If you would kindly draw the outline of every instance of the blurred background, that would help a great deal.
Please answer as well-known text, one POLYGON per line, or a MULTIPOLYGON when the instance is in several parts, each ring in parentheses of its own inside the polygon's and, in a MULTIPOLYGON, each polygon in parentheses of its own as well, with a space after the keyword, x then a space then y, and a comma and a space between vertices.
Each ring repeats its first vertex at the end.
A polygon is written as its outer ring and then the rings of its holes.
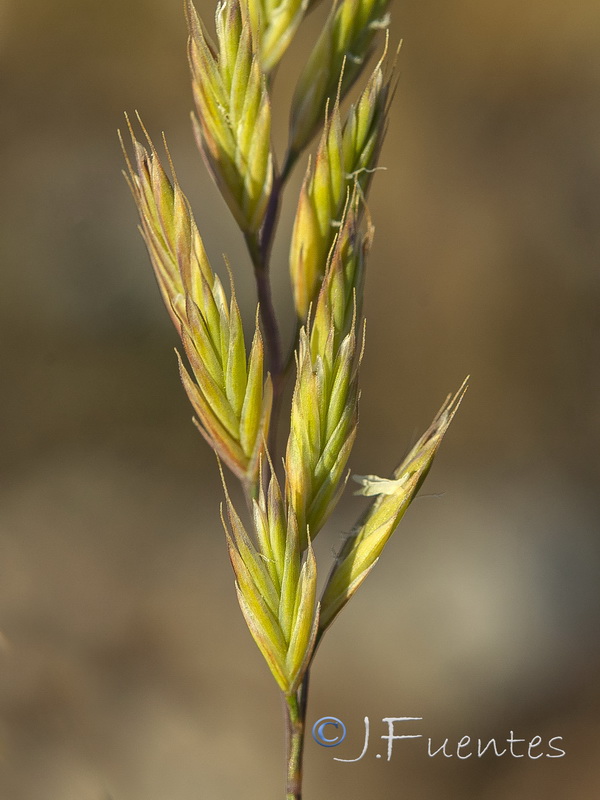
MULTIPOLYGON (((313 674, 308 723, 332 714, 347 723, 348 739, 335 751, 306 743, 306 800, 360 800, 364 798, 582 800, 600 796, 599 586, 600 348, 600 6, 596 0, 507 2, 407 0, 393 4, 392 42, 403 38, 400 83, 370 204, 377 231, 367 286, 368 340, 363 370, 360 435, 350 463, 353 472, 387 474, 468 372, 472 384, 424 488, 373 574, 324 640, 313 674), (445 738, 563 737, 566 758, 428 758, 425 739, 397 743, 391 763, 375 758, 387 716, 423 716, 416 730, 440 745, 445 738), (360 752, 365 715, 370 717, 373 747, 359 764, 336 763, 360 752)), ((31 0, 0 3, 1 158, 0 427, 0 796, 3 800, 259 800, 282 797, 282 723, 278 692, 239 614, 218 514, 221 492, 212 455, 193 427, 173 354, 176 336, 159 297, 124 179, 116 133, 126 111, 138 109, 156 140, 163 128, 215 268, 228 253, 248 323, 255 303, 248 259, 229 213, 203 169, 191 132, 184 20, 181 0, 31 0)), ((275 143, 280 155, 285 143, 289 97, 308 48, 322 26, 326 5, 313 12, 279 69, 275 95, 275 143)), ((292 316, 285 257, 303 165, 294 173, 281 221, 273 274, 277 305, 289 338, 292 316)), ((364 506, 348 491, 339 513, 320 537, 318 555, 324 561, 364 506)), ((203 0, 199 9, 210 23, 213 5, 203 0)))

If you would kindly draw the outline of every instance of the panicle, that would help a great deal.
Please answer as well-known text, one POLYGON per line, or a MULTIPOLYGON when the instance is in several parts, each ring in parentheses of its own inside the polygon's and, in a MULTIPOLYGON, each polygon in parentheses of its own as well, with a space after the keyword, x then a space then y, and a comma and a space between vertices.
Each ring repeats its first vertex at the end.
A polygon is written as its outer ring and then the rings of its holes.
MULTIPOLYGON (((383 142, 395 79, 394 66, 384 74, 387 48, 355 103, 343 119, 339 105, 369 59, 377 31, 388 27, 388 0, 336 0, 297 84, 291 110, 290 143, 281 173, 276 174, 271 144, 271 107, 267 84, 307 10, 319 0, 219 0, 216 13, 216 38, 213 43, 190 0, 186 0, 189 34, 188 51, 196 113, 192 118, 198 144, 207 166, 246 239, 255 266, 266 334, 278 333, 272 314, 268 276, 270 254, 282 189, 294 162, 325 120, 322 135, 302 185, 292 235, 289 262, 299 333, 296 352, 296 375, 284 463, 285 482, 283 492, 266 447, 274 398, 271 377, 265 373, 265 356, 257 309, 252 342, 248 352, 232 279, 229 293, 212 269, 188 201, 180 187, 169 156, 169 176, 144 128, 146 144, 139 143, 127 118, 134 157, 125 152, 127 179, 139 211, 140 227, 164 301, 181 338, 186 364, 178 353, 181 380, 195 413, 195 423, 218 457, 225 494, 223 520, 239 603, 250 631, 292 710, 305 696, 299 689, 321 636, 368 575, 421 486, 465 392, 467 382, 445 402, 431 424, 390 478, 355 476, 362 494, 374 500, 341 548, 319 602, 317 596, 317 568, 312 542, 337 504, 348 478, 347 465, 357 432, 359 396, 358 377, 364 342, 362 303, 366 259, 374 236, 366 201, 383 142), (245 526, 232 504, 220 464, 224 462, 243 483, 251 516, 251 528, 245 526)), ((283 382, 277 334, 267 340, 276 354, 277 408, 283 382)))

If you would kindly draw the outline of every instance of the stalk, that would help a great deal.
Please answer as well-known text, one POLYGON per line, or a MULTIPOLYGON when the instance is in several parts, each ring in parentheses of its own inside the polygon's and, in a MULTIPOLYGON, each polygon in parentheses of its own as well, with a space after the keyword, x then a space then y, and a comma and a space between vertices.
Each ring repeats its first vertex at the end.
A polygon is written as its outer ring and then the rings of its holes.
MULTIPOLYGON (((261 323, 264 337, 268 368, 273 382, 273 401, 268 446, 272 461, 276 464, 277 448, 277 433, 282 405, 283 390, 299 334, 299 326, 297 326, 288 358, 283 359, 279 326, 273 303, 270 279, 270 259, 277 222, 279 216, 282 190, 288 178, 295 159, 287 159, 281 175, 275 177, 260 234, 245 234, 246 245, 253 265, 261 323)), ((307 705, 308 669, 301 686, 295 694, 283 694, 284 701, 286 756, 286 800, 301 800, 302 790, 304 737, 307 705)))
POLYGON ((282 371, 282 358, 279 328, 272 300, 272 294, 270 282, 268 258, 265 258, 264 251, 258 236, 253 234, 246 234, 245 238, 248 250, 252 261, 257 291, 258 300, 260 305, 260 316, 266 348, 268 369, 275 384, 282 371))
POLYGON ((302 768, 306 707, 300 698, 301 691, 295 694, 285 696, 286 730, 286 757, 287 761, 286 784, 286 800, 301 800, 302 794, 302 768))
POLYGON ((281 195, 293 165, 287 159, 284 171, 279 175, 275 175, 271 192, 268 201, 263 224, 259 233, 245 233, 246 245, 252 262, 259 305, 259 314, 264 337, 267 359, 267 368, 271 375, 273 386, 273 400, 268 445, 273 463, 276 463, 277 447, 277 433, 282 404, 283 392, 288 371, 297 342, 299 330, 297 326, 289 355, 284 359, 282 350, 280 330, 272 299, 272 293, 270 279, 270 261, 274 238, 281 205, 281 195))

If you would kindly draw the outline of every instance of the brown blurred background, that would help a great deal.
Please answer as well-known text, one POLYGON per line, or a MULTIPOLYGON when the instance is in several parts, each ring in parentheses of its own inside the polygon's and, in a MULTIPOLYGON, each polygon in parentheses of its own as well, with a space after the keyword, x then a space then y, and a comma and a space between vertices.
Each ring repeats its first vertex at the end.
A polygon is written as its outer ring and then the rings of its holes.
MULTIPOLYGON (((367 290, 368 343, 362 378, 361 432, 350 464, 355 472, 387 474, 448 393, 470 372, 472 385, 425 487, 374 573, 326 638, 314 670, 309 721, 333 714, 347 722, 349 739, 335 751, 306 745, 306 800, 584 799, 600 796, 599 648, 600 282, 600 5, 597 0, 506 2, 406 0, 393 6, 392 41, 404 38, 399 89, 371 202, 377 232, 367 290), (564 737, 565 759, 428 758, 423 740, 397 744, 392 762, 375 759, 384 716, 422 716, 419 731, 441 743, 445 737, 564 737), (358 755, 365 715, 371 718, 373 745, 360 764, 333 762, 358 755)), ((173 355, 176 339, 154 283, 124 179, 116 132, 125 110, 139 109, 155 138, 165 128, 184 188, 191 198, 214 266, 229 255, 248 321, 253 317, 253 286, 241 239, 195 152, 188 116, 190 105, 182 3, 165 0, 35 0, 0 3, 1 140, 0 461, 0 800, 265 800, 282 796, 281 718, 277 691, 238 611, 217 511, 221 493, 212 456, 192 426, 173 355)), ((278 72, 276 146, 284 148, 288 98, 308 46, 323 22, 324 6, 311 16, 278 72)), ((274 263, 278 308, 290 334, 291 310, 285 247, 302 170, 294 174, 274 263)), ((363 506, 349 492, 338 515, 320 539, 319 556, 324 560, 363 506)), ((209 20, 213 3, 199 7, 209 20)))

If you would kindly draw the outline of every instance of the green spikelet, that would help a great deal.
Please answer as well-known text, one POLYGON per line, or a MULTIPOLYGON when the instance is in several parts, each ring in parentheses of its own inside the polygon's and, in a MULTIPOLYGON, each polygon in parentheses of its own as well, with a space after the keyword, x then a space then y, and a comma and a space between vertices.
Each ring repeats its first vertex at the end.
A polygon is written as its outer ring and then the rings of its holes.
POLYGON ((178 356, 181 379, 196 414, 195 422, 202 434, 223 460, 245 484, 255 484, 259 457, 269 425, 272 400, 271 379, 264 377, 264 348, 257 321, 250 353, 247 358, 240 313, 232 286, 229 303, 222 285, 210 266, 188 202, 175 177, 171 183, 150 140, 148 152, 130 131, 135 155, 133 164, 127 156, 128 181, 138 208, 142 232, 166 306, 179 332, 191 370, 191 374, 178 356))
POLYGON ((296 690, 303 677, 313 651, 318 627, 319 607, 316 594, 317 571, 315 558, 310 543, 304 554, 300 545, 297 522, 293 510, 286 511, 277 478, 273 475, 270 480, 267 494, 261 489, 257 500, 252 502, 254 539, 249 536, 226 492, 227 521, 222 520, 226 531, 230 556, 235 575, 238 599, 249 629, 282 691, 289 696, 296 690))
POLYGON ((362 476, 357 478, 362 487, 357 493, 376 497, 364 520, 342 548, 323 594, 320 633, 326 629, 362 583, 377 562, 385 545, 398 525, 426 477, 436 453, 468 387, 466 380, 457 394, 447 399, 429 427, 394 473, 393 479, 382 479, 375 476, 362 476))
POLYGON ((389 23, 388 8, 390 0, 343 0, 334 4, 320 36, 300 77, 292 103, 290 152, 295 155, 302 151, 322 123, 327 102, 335 97, 339 79, 343 72, 339 93, 342 98, 360 74, 371 52, 371 46, 378 30, 387 29, 389 23))
POLYGON ((248 9, 255 37, 260 43, 261 62, 265 72, 269 72, 276 66, 288 47, 309 5, 308 0, 248 0, 248 9))
POLYGON ((349 193, 356 190, 361 197, 366 197, 377 163, 385 132, 389 99, 393 75, 384 80, 381 63, 376 68, 357 103, 351 106, 344 124, 342 124, 338 100, 324 129, 313 165, 309 165, 300 195, 292 237, 290 252, 290 270, 297 313, 300 319, 305 319, 310 304, 316 296, 322 279, 330 250, 339 228, 349 193))
POLYGON ((255 233, 261 227, 273 182, 273 161, 271 151, 271 109, 265 80, 249 20, 244 18, 241 4, 235 0, 227 0, 218 5, 216 15, 217 47, 213 47, 191 0, 187 0, 187 12, 190 35, 188 48, 194 98, 198 117, 193 117, 198 144, 208 168, 241 229, 247 233, 255 233))
POLYGON ((314 539, 335 506, 345 483, 344 473, 356 434, 358 418, 358 371, 359 359, 357 351, 355 297, 362 284, 363 263, 371 238, 371 230, 364 236, 359 232, 355 206, 345 219, 332 253, 325 279, 318 298, 313 323, 301 331, 297 357, 297 376, 292 402, 290 431, 286 454, 286 487, 288 502, 297 516, 302 544, 306 546, 306 527, 314 539))

